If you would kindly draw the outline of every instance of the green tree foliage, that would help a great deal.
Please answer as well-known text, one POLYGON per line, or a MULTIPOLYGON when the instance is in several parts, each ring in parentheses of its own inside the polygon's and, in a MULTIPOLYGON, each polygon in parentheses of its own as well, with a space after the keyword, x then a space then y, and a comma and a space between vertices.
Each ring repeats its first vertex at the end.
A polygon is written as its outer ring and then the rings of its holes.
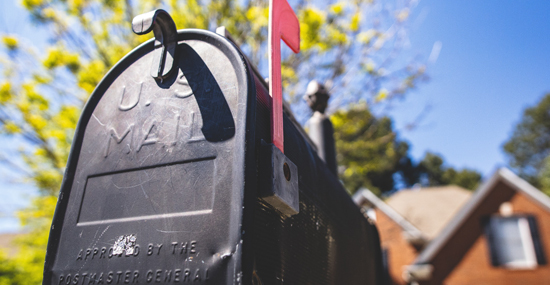
POLYGON ((544 161, 543 165, 537 176, 537 180, 538 184, 533 184, 538 186, 541 191, 550 196, 550 156, 547 156, 544 161))
POLYGON ((399 171, 400 161, 407 157, 408 147, 407 143, 399 140, 393 129, 391 118, 385 117, 377 118, 363 105, 354 107, 347 111, 342 110, 335 113, 330 117, 334 127, 334 133, 336 145, 337 159, 340 171, 339 175, 347 189, 353 193, 363 186, 377 194, 394 189, 394 174, 399 171))
POLYGON ((379 195, 385 192, 394 190, 398 187, 410 187, 418 183, 426 187, 454 184, 470 190, 475 190, 481 181, 481 174, 475 170, 465 169, 458 170, 452 167, 446 166, 443 158, 439 155, 429 152, 425 156, 419 163, 415 163, 408 154, 409 147, 408 143, 400 140, 398 134, 393 128, 391 119, 387 117, 376 118, 365 105, 358 105, 346 111, 342 110, 336 112, 331 117, 334 126, 337 157, 339 168, 339 175, 349 192, 353 193, 361 187, 365 187, 379 195))
POLYGON ((475 190, 478 186, 481 180, 481 174, 477 171, 469 169, 465 169, 457 170, 452 167, 445 166, 443 158, 439 155, 429 152, 427 152, 422 160, 416 168, 418 180, 423 186, 436 186, 454 184, 470 190, 475 190))
MULTIPOLYGON (((42 194, 19 216, 30 232, 28 236, 17 241, 20 249, 13 266, 2 261, 2 281, 13 273, 10 284, 40 284, 49 227, 63 175, 75 128, 83 104, 103 76, 120 58, 153 35, 139 36, 132 33, 129 24, 134 16, 158 8, 164 8, 173 16, 178 29, 187 28, 212 29, 224 25, 260 70, 267 76, 266 48, 267 43, 268 1, 250 0, 239 1, 183 0, 20 0, 34 23, 49 34, 49 41, 39 48, 32 46, 32 41, 16 35, 1 35, 2 48, 0 54, 0 136, 19 144, 18 155, 13 155, 10 148, 0 147, 0 160, 13 169, 21 168, 21 177, 37 187, 42 194)), ((296 94, 301 94, 310 79, 332 82, 333 106, 339 108, 360 99, 372 102, 387 100, 404 94, 424 78, 425 66, 414 62, 394 67, 396 56, 407 39, 407 19, 416 1, 379 2, 374 0, 336 1, 290 1, 301 22, 301 53, 296 55, 283 50, 283 85, 288 99, 299 105, 296 94)), ((387 148, 381 147, 375 151, 385 151, 392 156, 390 166, 400 156, 402 144, 387 148)), ((386 187, 387 178, 380 178, 379 187, 386 187)), ((390 135, 379 140, 393 141, 390 135)), ((380 123, 389 129, 389 121, 380 123)))
POLYGON ((546 193, 550 195, 550 157, 550 94, 546 94, 537 105, 526 109, 520 121, 515 127, 512 135, 508 141, 504 144, 503 148, 508 157, 510 166, 518 171, 519 175, 528 181, 536 187, 538 187, 546 193))
POLYGON ((21 275, 16 263, 12 260, 8 259, 8 258, 4 252, 0 251, 0 285, 22 284, 22 280, 18 280, 21 275))

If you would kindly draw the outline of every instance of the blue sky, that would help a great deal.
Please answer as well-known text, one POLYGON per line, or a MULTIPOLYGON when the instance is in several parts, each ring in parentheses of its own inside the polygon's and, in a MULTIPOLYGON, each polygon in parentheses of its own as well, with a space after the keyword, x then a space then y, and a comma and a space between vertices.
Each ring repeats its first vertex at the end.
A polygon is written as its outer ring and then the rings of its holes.
MULTIPOLYGON (((501 146, 510 135, 524 108, 536 104, 545 93, 550 91, 550 21, 548 17, 550 1, 448 1, 422 0, 413 12, 413 28, 410 34, 410 47, 405 51, 405 55, 422 54, 427 58, 435 42, 440 41, 442 46, 437 62, 428 69, 431 80, 411 93, 402 101, 397 103, 390 113, 398 130, 403 130, 405 125, 412 122, 428 105, 432 107, 417 128, 411 131, 401 131, 401 137, 410 142, 412 156, 419 160, 428 149, 441 154, 450 165, 461 168, 466 167, 480 170, 486 178, 496 167, 505 165, 506 161, 501 146)), ((17 229, 17 221, 12 214, 13 210, 25 204, 32 192, 31 188, 10 183, 12 174, 4 169, 0 178, 0 195, 7 198, 0 202, 0 231, 11 231, 17 229)), ((14 1, 2 1, 0 12, 0 33, 15 33, 27 37, 25 43, 30 44, 45 42, 45 33, 38 32, 14 1)))
MULTIPOLYGON (((0 232, 12 232, 19 229, 19 224, 16 216, 15 211, 27 205, 30 199, 37 192, 33 188, 26 184, 18 177, 18 173, 9 168, 0 165, 0 197, 3 197, 0 201, 0 232)), ((44 34, 38 33, 34 27, 28 22, 28 18, 24 17, 23 10, 17 1, 5 0, 0 3, 0 34, 6 33, 22 35, 29 38, 24 41, 25 45, 36 42, 44 42, 45 39, 44 34)), ((7 141, 4 139, 0 139, 0 144, 14 151, 17 151, 17 145, 12 145, 14 141, 7 141)))
POLYGON ((432 107, 417 129, 400 134, 411 143, 413 156, 418 159, 428 150, 440 153, 452 166, 475 168, 488 177, 498 166, 504 166, 506 162, 501 146, 511 134, 514 125, 518 122, 525 107, 535 105, 545 93, 550 91, 550 20, 548 16, 550 1, 446 1, 422 0, 414 12, 413 17, 417 22, 410 34, 411 46, 409 52, 420 52, 428 56, 435 41, 441 41, 442 47, 437 62, 429 68, 430 81, 412 93, 391 112, 398 129, 411 122, 426 105, 432 107))

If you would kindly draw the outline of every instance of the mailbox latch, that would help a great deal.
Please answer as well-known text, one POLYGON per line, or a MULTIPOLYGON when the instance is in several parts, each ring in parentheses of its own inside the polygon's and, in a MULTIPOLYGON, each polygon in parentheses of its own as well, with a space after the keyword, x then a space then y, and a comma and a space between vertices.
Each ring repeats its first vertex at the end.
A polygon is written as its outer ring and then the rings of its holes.
POLYGON ((161 9, 142 14, 135 17, 132 22, 132 28, 134 32, 139 35, 146 34, 153 31, 155 38, 154 47, 155 45, 154 55, 151 67, 151 76, 158 80, 162 80, 169 76, 174 68, 174 64, 176 56, 177 36, 177 30, 174 22, 170 15, 165 11, 161 9))

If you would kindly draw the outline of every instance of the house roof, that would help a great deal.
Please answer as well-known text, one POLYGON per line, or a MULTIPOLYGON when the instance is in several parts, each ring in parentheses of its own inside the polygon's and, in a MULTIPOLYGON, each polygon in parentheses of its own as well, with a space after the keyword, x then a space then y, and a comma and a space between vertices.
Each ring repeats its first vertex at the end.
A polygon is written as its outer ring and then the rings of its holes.
POLYGON ((363 205, 368 204, 378 209, 391 219, 402 228, 409 237, 415 239, 425 239, 421 231, 418 229, 380 199, 373 193, 369 190, 364 188, 358 191, 353 195, 353 199, 356 204, 360 206, 363 205))
POLYGON ((428 263, 434 258, 450 239, 466 221, 475 209, 478 208, 495 187, 497 183, 501 182, 506 184, 515 191, 523 193, 526 197, 550 212, 550 198, 506 168, 501 168, 493 174, 491 178, 478 188, 469 201, 464 205, 435 239, 427 245, 427 246, 415 260, 415 264, 424 264, 428 263))
POLYGON ((421 231, 423 235, 428 240, 432 240, 437 237, 446 224, 451 220, 472 195, 472 192, 461 187, 453 185, 448 186, 417 188, 401 190, 390 197, 385 202, 404 218, 421 231))

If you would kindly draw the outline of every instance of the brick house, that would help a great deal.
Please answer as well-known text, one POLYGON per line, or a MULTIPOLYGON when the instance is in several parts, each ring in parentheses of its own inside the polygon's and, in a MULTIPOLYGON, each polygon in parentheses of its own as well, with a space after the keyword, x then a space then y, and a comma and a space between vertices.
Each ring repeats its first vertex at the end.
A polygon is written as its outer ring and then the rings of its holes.
MULTIPOLYGON (((421 219, 417 214, 416 219, 408 217, 412 211, 404 211, 392 201, 393 197, 383 202, 367 190, 358 193, 353 197, 360 205, 368 207, 367 213, 376 218, 382 246, 387 254, 388 274, 392 284, 550 284, 550 267, 547 263, 547 259, 550 255, 550 198, 505 168, 499 170, 461 205, 448 220, 437 223, 443 226, 438 230, 436 226, 431 233, 420 223, 421 219), (400 212, 392 208, 392 203, 400 212)), ((430 195, 428 191, 424 191, 424 199, 433 205, 419 204, 409 196, 408 207, 416 206, 422 208, 437 208, 446 203, 441 197, 446 195, 430 195)), ((445 220, 448 213, 441 212, 431 217, 445 220)))
POLYGON ((384 202, 367 190, 363 190, 355 195, 356 202, 367 209, 366 213, 375 221, 379 230, 384 259, 388 270, 388 278, 391 284, 408 284, 403 278, 403 269, 412 264, 418 255, 427 244, 436 237, 470 197, 472 192, 457 186, 451 185, 450 186, 407 189, 397 192, 384 202))

